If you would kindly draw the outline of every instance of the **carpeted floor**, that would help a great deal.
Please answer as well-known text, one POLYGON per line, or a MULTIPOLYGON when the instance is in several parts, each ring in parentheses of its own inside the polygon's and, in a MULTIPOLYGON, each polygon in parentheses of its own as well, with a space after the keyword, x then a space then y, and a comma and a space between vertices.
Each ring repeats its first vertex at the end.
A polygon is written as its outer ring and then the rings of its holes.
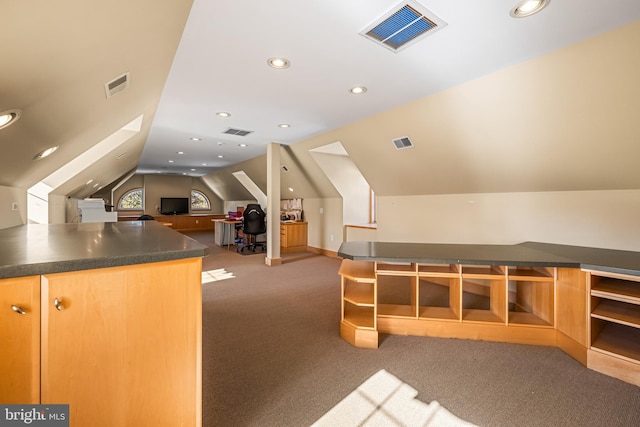
POLYGON ((378 371, 385 370, 417 391, 416 399, 426 403, 436 401, 458 417, 479 426, 580 426, 640 426, 640 388, 589 370, 556 348, 452 339, 396 336, 381 336, 380 348, 373 350, 355 348, 339 337, 340 301, 339 260, 307 253, 283 255, 284 265, 272 267, 265 266, 263 256, 244 256, 216 247, 211 233, 194 233, 189 236, 211 246, 210 255, 202 261, 207 281, 203 285, 203 423, 205 427, 222 426, 310 426, 378 371))

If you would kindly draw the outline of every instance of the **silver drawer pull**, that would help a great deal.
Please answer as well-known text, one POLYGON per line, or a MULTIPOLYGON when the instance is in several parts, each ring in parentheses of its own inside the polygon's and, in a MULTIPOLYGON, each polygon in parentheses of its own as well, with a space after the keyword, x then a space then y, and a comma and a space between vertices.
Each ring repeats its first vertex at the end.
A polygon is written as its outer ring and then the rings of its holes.
POLYGON ((54 305, 57 310, 60 311, 63 309, 62 300, 56 297, 54 300, 54 305))
POLYGON ((11 305, 12 310, 17 313, 22 315, 26 315, 27 313, 20 307, 15 305, 11 305))

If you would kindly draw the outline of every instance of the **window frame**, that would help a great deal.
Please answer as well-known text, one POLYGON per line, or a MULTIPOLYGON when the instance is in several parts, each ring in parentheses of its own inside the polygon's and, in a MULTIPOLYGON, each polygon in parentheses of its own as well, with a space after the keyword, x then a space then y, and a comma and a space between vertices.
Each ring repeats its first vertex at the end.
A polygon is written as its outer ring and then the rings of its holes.
POLYGON ((144 211, 144 187, 138 187, 129 190, 124 193, 120 197, 116 206, 117 211, 144 211), (140 192, 140 199, 141 207, 137 207, 133 208, 129 207, 123 207, 122 204, 123 200, 128 196, 135 192, 140 192))
POLYGON ((201 191, 196 189, 192 189, 191 192, 190 203, 190 207, 191 211, 210 211, 211 209, 211 202, 209 198, 205 193, 201 191), (206 203, 208 207, 194 207, 193 201, 194 195, 194 193, 202 197, 206 203))

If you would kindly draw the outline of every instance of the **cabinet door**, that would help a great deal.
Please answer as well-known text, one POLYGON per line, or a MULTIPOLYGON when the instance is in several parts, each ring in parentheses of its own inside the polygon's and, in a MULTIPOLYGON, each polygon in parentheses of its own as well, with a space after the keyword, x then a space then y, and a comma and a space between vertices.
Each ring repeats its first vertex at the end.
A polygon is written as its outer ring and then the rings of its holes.
POLYGON ((39 381, 40 373, 40 276, 35 276, 0 280, 0 340, 2 351, 0 351, 0 400, 3 404, 28 403, 34 404, 39 403, 40 395, 39 381))
POLYGON ((201 261, 194 259, 47 275, 43 276, 42 303, 42 403, 70 403, 70 418, 74 426, 197 426, 201 424, 201 261))

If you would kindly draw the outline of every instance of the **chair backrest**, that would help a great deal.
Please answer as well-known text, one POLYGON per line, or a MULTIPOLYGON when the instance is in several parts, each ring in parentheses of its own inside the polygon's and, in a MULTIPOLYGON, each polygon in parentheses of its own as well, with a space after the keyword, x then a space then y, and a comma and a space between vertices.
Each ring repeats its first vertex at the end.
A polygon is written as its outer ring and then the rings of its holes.
POLYGON ((155 220, 155 218, 154 217, 150 215, 144 214, 137 218, 137 220, 155 220))
POLYGON ((259 204, 248 204, 243 214, 243 232, 247 234, 261 234, 266 232, 265 213, 262 209, 259 204))

